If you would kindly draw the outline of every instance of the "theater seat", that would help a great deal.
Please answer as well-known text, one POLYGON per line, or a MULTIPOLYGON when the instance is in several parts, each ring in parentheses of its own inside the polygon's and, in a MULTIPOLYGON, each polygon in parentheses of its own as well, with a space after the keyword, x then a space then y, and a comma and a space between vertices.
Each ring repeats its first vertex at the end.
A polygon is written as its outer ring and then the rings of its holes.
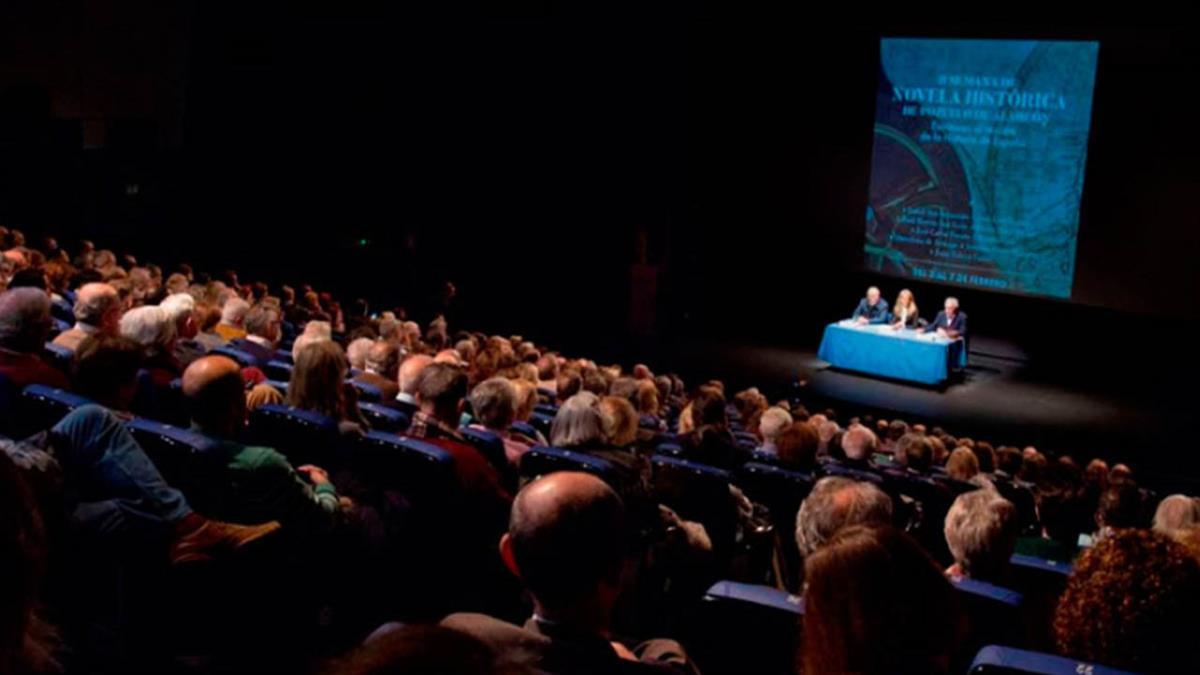
POLYGON ((528 422, 516 421, 510 426, 510 430, 514 432, 519 433, 531 439, 536 439, 538 434, 538 429, 528 422))
POLYGON ((750 672, 767 675, 791 675, 794 671, 799 623, 803 614, 802 598, 771 587, 728 581, 718 581, 710 587, 694 610, 685 617, 685 643, 698 668, 707 675, 739 675, 750 672))
POLYGON ((349 380, 348 382, 358 393, 359 400, 370 402, 379 402, 382 398, 381 390, 377 386, 356 380, 349 380))
POLYGON ((51 319, 51 326, 49 334, 49 338, 52 339, 58 335, 68 330, 72 327, 72 324, 57 318, 53 317, 51 319))
POLYGON ((245 351, 226 346, 217 347, 209 351, 209 355, 222 355, 232 359, 238 363, 241 367, 256 367, 260 364, 253 355, 245 351))
POLYGON ((44 345, 44 355, 50 364, 70 375, 75 356, 73 351, 65 347, 49 342, 44 345))
POLYGON ((684 449, 682 445, 676 442, 667 441, 658 444, 655 449, 656 454, 658 454, 673 457, 682 458, 684 454, 684 449))
POLYGON ((125 425, 169 484, 183 491, 191 505, 197 510, 216 517, 224 510, 213 490, 214 486, 222 485, 225 480, 224 467, 218 458, 213 455, 213 449, 218 445, 217 441, 197 432, 142 418, 134 418, 125 425))
POLYGON ((759 446, 759 442, 756 436, 752 433, 744 431, 733 431, 733 435, 736 443, 739 447, 752 450, 759 446))
POLYGON ((280 404, 267 404, 251 411, 247 435, 252 443, 274 448, 286 456, 294 466, 313 464, 332 470, 339 466, 340 439, 337 421, 319 413, 294 408, 280 404))
POLYGON ((973 675, 996 675, 1026 673, 1045 675, 1133 675, 1133 673, 1100 665, 1075 660, 1055 655, 1002 646, 988 645, 980 650, 971 665, 969 672, 973 675))
POLYGON ((525 478, 533 478, 557 471, 582 471, 596 475, 608 481, 615 475, 615 469, 607 460, 567 449, 539 446, 535 446, 521 456, 520 475, 525 478))
POLYGON ((540 432, 549 439, 554 416, 539 412, 534 412, 530 419, 530 423, 540 432))
POLYGON ((21 428, 21 436, 49 429, 74 409, 92 402, 87 398, 59 389, 37 384, 26 386, 22 393, 18 407, 18 416, 14 425, 21 428))
POLYGON ((54 319, 67 324, 68 328, 73 325, 76 320, 73 309, 73 304, 65 299, 51 300, 51 315, 54 319))
POLYGON ((353 447, 352 468, 361 480, 380 490, 396 490, 415 500, 443 502, 454 497, 457 492, 453 458, 450 453, 435 445, 424 441, 381 431, 372 431, 357 439, 353 447))
POLYGON ((269 379, 276 380, 289 381, 293 370, 293 365, 289 362, 275 359, 268 362, 264 367, 264 373, 269 379))
POLYGON ((1029 628, 1024 624, 1022 611, 1024 602, 1022 594, 1014 590, 978 580, 968 579, 956 579, 951 582, 960 595, 970 624, 970 630, 966 643, 972 650, 988 644, 1004 644, 1025 647, 1029 628))
POLYGON ((699 522, 704 525, 712 541, 715 555, 720 564, 727 564, 733 555, 737 522, 729 487, 733 476, 731 472, 719 468, 665 455, 655 455, 650 458, 654 473, 653 484, 654 494, 658 501, 676 511, 682 518, 699 522))
POLYGON ((1054 649, 1052 623, 1058 600, 1065 588, 1072 567, 1070 563, 1049 560, 1016 553, 1010 560, 1011 565, 1009 575, 1012 588, 1022 593, 1024 600, 1023 615, 1028 628, 1029 641, 1026 646, 1033 649, 1054 649))
POLYGON ((511 469, 506 457, 504 441, 500 436, 491 431, 463 426, 458 429, 459 433, 477 450, 484 456, 493 467, 503 474, 509 473, 511 469))
POLYGON ((360 411, 371 425, 372 429, 386 432, 399 433, 407 430, 411 422, 410 417, 404 413, 379 403, 361 402, 358 405, 360 411))
POLYGON ((288 364, 293 364, 294 360, 292 352, 290 348, 276 349, 273 360, 278 360, 288 364))
POLYGON ((750 462, 743 465, 737 472, 735 482, 746 494, 752 500, 766 505, 771 511, 773 519, 777 526, 783 527, 794 518, 800 504, 812 489, 814 478, 812 474, 756 462, 750 462))

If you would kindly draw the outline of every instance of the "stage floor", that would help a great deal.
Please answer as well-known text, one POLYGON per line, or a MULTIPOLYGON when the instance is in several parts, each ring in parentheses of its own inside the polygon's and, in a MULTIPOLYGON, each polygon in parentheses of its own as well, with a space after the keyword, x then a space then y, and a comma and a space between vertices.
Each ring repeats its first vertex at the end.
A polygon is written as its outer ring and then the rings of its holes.
POLYGON ((937 389, 829 368, 810 348, 694 341, 674 344, 661 356, 692 385, 704 379, 721 378, 735 390, 756 385, 772 400, 785 396, 804 402, 812 410, 831 406, 844 418, 865 412, 946 427, 951 433, 985 438, 995 444, 1032 445, 1071 455, 1084 462, 1096 455, 1127 462, 1159 481, 1200 475, 1200 462, 1193 451, 1195 417, 1187 402, 1188 374, 1149 372, 1133 363, 1039 365, 1015 344, 978 335, 973 340, 969 363, 961 378, 937 389))

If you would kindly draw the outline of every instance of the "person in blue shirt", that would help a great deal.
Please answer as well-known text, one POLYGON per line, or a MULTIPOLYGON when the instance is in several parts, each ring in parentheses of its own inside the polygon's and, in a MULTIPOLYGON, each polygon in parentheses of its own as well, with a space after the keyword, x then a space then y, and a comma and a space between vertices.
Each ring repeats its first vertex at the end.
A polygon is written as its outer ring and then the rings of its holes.
POLYGON ((965 337, 967 330, 967 315, 959 310, 959 301, 953 297, 947 297, 944 303, 944 310, 938 313, 936 319, 925 328, 925 332, 935 332, 939 335, 953 339, 965 337))
POLYGON ((888 303, 882 298, 880 290, 873 286, 867 290, 866 297, 860 301, 852 316, 853 320, 862 325, 871 324, 884 324, 889 322, 891 317, 889 310, 888 303))

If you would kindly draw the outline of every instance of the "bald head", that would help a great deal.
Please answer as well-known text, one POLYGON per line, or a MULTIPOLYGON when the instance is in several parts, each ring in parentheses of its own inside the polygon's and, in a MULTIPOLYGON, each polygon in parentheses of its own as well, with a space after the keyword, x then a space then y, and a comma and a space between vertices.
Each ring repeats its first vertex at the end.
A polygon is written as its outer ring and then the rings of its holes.
POLYGON ((415 395, 417 389, 417 385, 420 373, 424 368, 433 362, 433 358, 427 355, 420 354, 411 356, 402 362, 399 368, 398 377, 398 383, 401 393, 406 393, 410 395, 415 395))
POLYGON ((605 588, 614 589, 619 583, 620 573, 626 549, 624 507, 616 493, 603 481, 589 474, 573 472, 556 472, 530 483, 516 497, 512 508, 507 541, 521 579, 543 609, 566 610, 577 604, 588 604, 595 601, 605 588))
POLYGON ((244 422, 245 408, 244 383, 239 365, 231 359, 223 356, 205 356, 194 361, 185 371, 182 378, 183 390, 193 422, 204 432, 226 438, 235 436, 244 422))
POLYGON ((367 370, 379 375, 390 378, 394 378, 398 375, 397 370, 399 354, 399 349, 395 344, 384 340, 378 340, 372 344, 366 355, 365 364, 367 370))
POLYGON ((121 312, 121 301, 117 290, 109 284, 96 282, 83 285, 78 291, 73 310, 76 320, 80 323, 97 328, 100 332, 113 335, 117 334, 121 312))

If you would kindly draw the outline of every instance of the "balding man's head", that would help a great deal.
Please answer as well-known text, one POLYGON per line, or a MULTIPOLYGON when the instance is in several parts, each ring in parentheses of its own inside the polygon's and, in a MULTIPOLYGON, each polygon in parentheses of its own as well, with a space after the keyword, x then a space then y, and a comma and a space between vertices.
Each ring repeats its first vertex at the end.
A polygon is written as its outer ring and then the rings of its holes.
POLYGON ((244 383, 239 365, 233 360, 223 356, 205 356, 193 362, 183 373, 183 390, 193 422, 208 434, 229 438, 235 436, 244 422, 245 412, 244 383))
POLYGON ((810 555, 823 545, 842 527, 859 524, 872 525, 886 525, 892 523, 892 505, 890 497, 877 487, 869 483, 855 481, 840 477, 826 477, 819 480, 803 503, 797 515, 795 537, 801 553, 806 556, 810 555))
POLYGON ((433 362, 433 358, 427 355, 419 354, 411 356, 403 361, 399 367, 398 378, 398 383, 401 393, 405 393, 411 395, 415 395, 417 388, 417 384, 420 373, 424 368, 433 362))
POLYGON ((0 294, 0 347, 23 353, 37 353, 41 351, 46 340, 50 323, 50 306, 49 299, 45 292, 35 288, 15 288, 0 294))
POLYGON ((877 436, 868 428, 861 425, 853 425, 844 433, 842 440, 842 447, 848 459, 865 461, 874 454, 878 446, 877 436))
POLYGON ((77 322, 96 328, 99 332, 112 335, 117 335, 121 311, 121 301, 117 290, 112 285, 105 283, 89 283, 82 286, 77 293, 73 311, 77 322))
POLYGON ((618 495, 603 481, 589 474, 572 472, 556 472, 530 483, 518 495, 513 503, 508 534, 501 541, 502 553, 537 601, 540 613, 549 612, 552 617, 561 612, 573 612, 580 606, 606 614, 615 599, 626 549, 626 530, 624 508, 618 495))
POLYGON ((874 305, 878 303, 881 297, 881 292, 879 288, 873 286, 868 288, 866 293, 866 297, 870 305, 874 305))
POLYGON ((367 371, 389 378, 397 378, 397 371, 399 355, 399 350, 396 344, 381 339, 373 343, 367 353, 365 363, 367 371))

